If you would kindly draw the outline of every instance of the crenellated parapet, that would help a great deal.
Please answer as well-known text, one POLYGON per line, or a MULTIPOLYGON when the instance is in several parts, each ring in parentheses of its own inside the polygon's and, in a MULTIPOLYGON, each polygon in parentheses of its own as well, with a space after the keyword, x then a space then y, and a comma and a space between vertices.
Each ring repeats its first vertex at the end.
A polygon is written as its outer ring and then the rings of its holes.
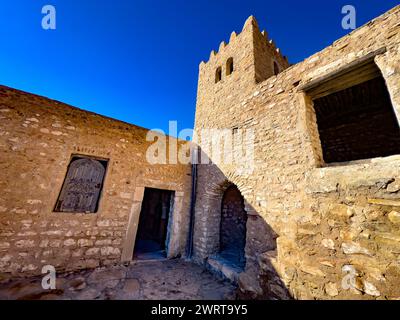
POLYGON ((265 30, 260 31, 258 23, 254 16, 250 16, 245 22, 240 33, 232 32, 228 42, 222 41, 219 46, 217 52, 214 48, 210 53, 208 61, 201 61, 199 66, 201 77, 208 77, 210 83, 214 82, 217 83, 224 80, 224 75, 230 75, 229 68, 226 64, 229 59, 233 60, 234 69, 240 72, 252 72, 251 80, 255 80, 256 83, 264 80, 280 72, 290 66, 287 57, 282 54, 280 48, 276 46, 275 42, 269 38, 268 34, 265 30))

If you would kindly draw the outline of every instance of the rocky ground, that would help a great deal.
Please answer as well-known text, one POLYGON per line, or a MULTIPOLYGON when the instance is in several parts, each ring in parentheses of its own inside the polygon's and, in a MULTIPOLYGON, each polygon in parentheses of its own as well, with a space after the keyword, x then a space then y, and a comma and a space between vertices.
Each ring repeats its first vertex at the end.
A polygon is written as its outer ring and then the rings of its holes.
POLYGON ((209 300, 222 299, 235 299, 236 287, 227 282, 220 280, 202 267, 180 259, 175 260, 153 261, 139 261, 127 266, 113 266, 62 274, 57 274, 56 290, 44 290, 41 285, 42 277, 16 279, 0 282, 0 299, 39 299, 43 300, 64 299, 90 300, 95 299, 122 299, 126 300, 137 299, 205 299, 209 300))

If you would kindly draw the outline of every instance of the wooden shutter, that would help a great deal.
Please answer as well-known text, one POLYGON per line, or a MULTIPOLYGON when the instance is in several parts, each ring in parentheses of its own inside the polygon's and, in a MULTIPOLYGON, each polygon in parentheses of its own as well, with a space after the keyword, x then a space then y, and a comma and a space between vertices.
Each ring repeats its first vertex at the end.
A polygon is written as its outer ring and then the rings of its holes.
POLYGON ((65 181, 56 206, 56 211, 67 212, 73 212, 92 213, 96 212, 97 205, 99 198, 105 173, 105 167, 97 160, 86 158, 80 158, 82 159, 73 160, 69 167, 65 181))

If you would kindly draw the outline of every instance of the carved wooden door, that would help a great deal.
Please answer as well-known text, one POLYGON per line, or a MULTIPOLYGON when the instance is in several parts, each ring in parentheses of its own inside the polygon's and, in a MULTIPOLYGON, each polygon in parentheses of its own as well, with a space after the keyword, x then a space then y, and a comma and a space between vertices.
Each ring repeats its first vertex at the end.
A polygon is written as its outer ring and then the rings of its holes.
POLYGON ((97 203, 99 198, 105 172, 105 167, 97 160, 86 158, 80 158, 82 159, 75 160, 70 164, 66 178, 56 207, 56 211, 67 212, 75 212, 92 213, 96 211, 97 203))

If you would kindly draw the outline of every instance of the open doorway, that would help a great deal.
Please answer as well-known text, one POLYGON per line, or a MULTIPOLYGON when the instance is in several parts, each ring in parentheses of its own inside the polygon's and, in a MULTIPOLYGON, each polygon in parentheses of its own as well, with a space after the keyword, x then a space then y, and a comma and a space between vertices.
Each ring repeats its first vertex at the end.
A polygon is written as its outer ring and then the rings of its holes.
POLYGON ((134 259, 156 259, 166 257, 168 233, 169 228, 168 227, 170 212, 173 205, 174 192, 173 191, 150 188, 145 188, 144 195, 139 220, 139 224, 135 243, 134 254, 134 259))
POLYGON ((238 269, 244 269, 245 265, 245 255, 246 233, 247 214, 245 210, 244 199, 239 190, 235 185, 231 185, 224 193, 222 201, 221 210, 220 237, 220 247, 219 256, 232 266, 236 267, 238 269))

